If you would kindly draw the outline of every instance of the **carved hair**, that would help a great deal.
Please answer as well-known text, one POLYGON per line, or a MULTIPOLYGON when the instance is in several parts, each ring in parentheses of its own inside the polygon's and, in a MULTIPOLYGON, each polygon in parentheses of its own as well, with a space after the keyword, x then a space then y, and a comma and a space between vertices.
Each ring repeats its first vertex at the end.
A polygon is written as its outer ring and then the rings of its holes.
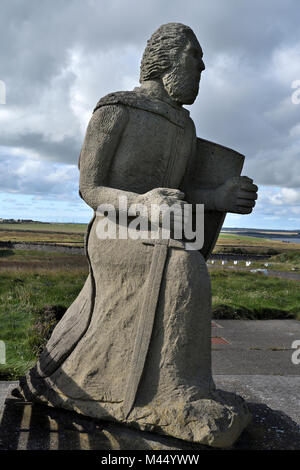
POLYGON ((189 37, 195 37, 193 31, 187 26, 180 23, 169 23, 159 27, 157 31, 153 33, 151 37, 148 41, 142 58, 140 70, 140 82, 159 78, 167 71, 171 69, 178 55, 184 47, 189 37))

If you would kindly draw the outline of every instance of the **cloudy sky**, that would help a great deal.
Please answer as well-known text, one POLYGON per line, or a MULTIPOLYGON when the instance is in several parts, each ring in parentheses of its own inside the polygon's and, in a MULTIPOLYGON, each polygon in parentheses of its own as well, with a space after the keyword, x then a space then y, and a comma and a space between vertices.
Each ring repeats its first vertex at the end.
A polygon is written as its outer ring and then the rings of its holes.
POLYGON ((77 162, 85 131, 93 108, 100 97, 112 91, 131 89, 138 85, 140 59, 147 39, 161 24, 173 21, 185 23, 194 30, 203 48, 206 69, 202 76, 199 96, 193 106, 189 108, 199 136, 233 148, 246 155, 244 173, 253 178, 259 186, 259 199, 254 213, 249 216, 228 215, 225 226, 300 229, 300 102, 300 50, 300 36, 299 29, 300 3, 296 0, 135 0, 1 0, 0 35, 1 60, 0 79, 6 85, 6 104, 0 104, 0 218, 27 218, 48 221, 88 222, 92 212, 78 196, 78 177, 77 162))

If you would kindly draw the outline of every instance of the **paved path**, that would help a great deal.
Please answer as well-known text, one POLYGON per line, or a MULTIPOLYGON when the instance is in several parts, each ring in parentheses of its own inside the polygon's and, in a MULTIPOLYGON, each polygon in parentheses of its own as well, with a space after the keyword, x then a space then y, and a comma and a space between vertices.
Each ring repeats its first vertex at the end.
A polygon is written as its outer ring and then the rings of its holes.
POLYGON ((268 270, 268 274, 266 275, 273 277, 277 277, 283 279, 293 280, 296 281, 300 281, 300 273, 296 273, 288 271, 284 271, 268 270))
POLYGON ((18 383, 16 382, 0 381, 0 418, 1 420, 1 415, 5 401, 8 391, 11 388, 18 383))
POLYGON ((292 363, 292 355, 295 351, 292 347, 292 343, 296 340, 300 340, 300 322, 295 320, 215 320, 212 329, 212 337, 216 337, 215 341, 222 344, 213 344, 212 349, 213 374, 218 375, 267 375, 300 376, 300 364, 297 365, 292 363))
POLYGON ((213 377, 218 388, 236 393, 244 397, 247 402, 263 404, 274 410, 278 411, 290 418, 299 425, 299 434, 300 432, 300 377, 290 376, 282 377, 284 376, 254 375, 217 375, 213 377))
POLYGON ((4 381, 0 381, 0 409, 4 404, 7 394, 8 389, 17 384, 17 382, 11 381, 13 382, 4 381))

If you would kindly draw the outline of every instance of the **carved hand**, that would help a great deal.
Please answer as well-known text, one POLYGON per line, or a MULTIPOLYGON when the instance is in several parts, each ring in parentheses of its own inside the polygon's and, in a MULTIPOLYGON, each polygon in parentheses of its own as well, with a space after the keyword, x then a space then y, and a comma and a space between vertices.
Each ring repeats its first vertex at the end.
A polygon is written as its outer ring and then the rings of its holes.
POLYGON ((175 189, 167 188, 156 188, 144 194, 143 194, 138 197, 138 202, 144 204, 148 206, 151 204, 156 204, 161 205, 165 204, 171 206, 174 204, 178 204, 182 206, 185 202, 183 199, 185 196, 185 194, 179 190, 175 189))
POLYGON ((244 214, 250 214, 255 206, 255 201, 257 198, 257 193, 258 187, 254 184, 252 179, 245 176, 232 177, 214 191, 214 201, 215 209, 222 212, 228 212, 244 214))
MULTIPOLYGON (((178 212, 172 213, 171 222, 171 227, 174 231, 175 226, 178 225, 182 227, 184 225, 185 219, 189 217, 189 213, 183 210, 183 206, 188 203, 182 199, 185 197, 185 194, 179 190, 170 188, 156 188, 144 194, 138 196, 138 203, 143 204, 147 206, 150 214, 151 204, 154 204, 160 206, 168 206, 170 207, 176 204, 180 209, 178 212)), ((159 213, 159 219, 155 221, 155 215, 153 222, 162 223, 162 213, 159 213)))

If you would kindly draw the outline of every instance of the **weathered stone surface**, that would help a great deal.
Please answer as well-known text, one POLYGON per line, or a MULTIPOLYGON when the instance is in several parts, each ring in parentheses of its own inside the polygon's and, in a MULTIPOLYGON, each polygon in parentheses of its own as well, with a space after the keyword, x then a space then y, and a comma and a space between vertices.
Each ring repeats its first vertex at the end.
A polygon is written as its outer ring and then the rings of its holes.
MULTIPOLYGON (((207 213, 206 252, 189 251, 184 239, 169 241, 167 250, 158 248, 159 241, 153 246, 140 239, 100 239, 98 230, 104 218, 96 212, 88 228, 86 245, 90 274, 80 294, 55 329, 37 365, 20 382, 22 392, 28 400, 34 400, 103 420, 123 422, 139 429, 170 435, 177 438, 218 447, 231 446, 250 421, 250 413, 243 400, 231 393, 216 391, 211 372, 211 294, 210 281, 204 257, 213 247, 226 212, 250 213, 255 203, 257 188, 248 177, 239 177, 244 157, 231 150, 196 138, 195 126, 183 104, 192 104, 197 96, 201 73, 204 69, 201 47, 191 29, 181 24, 171 23, 160 28, 148 42, 141 64, 141 86, 130 92, 112 93, 98 102, 88 127, 80 158, 80 194, 87 204, 96 211, 100 204, 109 204, 118 209, 120 196, 127 199, 127 205, 140 204, 149 211, 152 204, 178 205, 204 203, 207 213), (165 255, 155 258, 158 251, 165 255)), ((120 209, 116 225, 122 229, 122 213, 120 209)))

